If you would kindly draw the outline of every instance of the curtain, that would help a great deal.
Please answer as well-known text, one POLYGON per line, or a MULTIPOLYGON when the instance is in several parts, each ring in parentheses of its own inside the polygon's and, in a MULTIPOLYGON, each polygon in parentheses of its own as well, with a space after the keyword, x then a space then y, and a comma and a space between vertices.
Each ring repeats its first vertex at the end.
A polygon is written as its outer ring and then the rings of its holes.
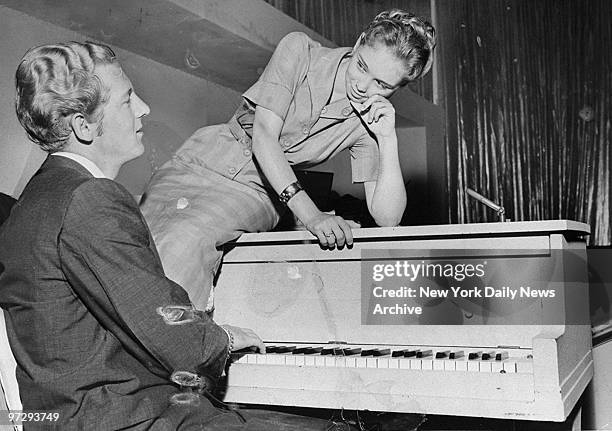
POLYGON ((610 227, 610 160, 612 93, 612 3, 608 0, 436 0, 441 80, 441 100, 446 114, 447 136, 446 144, 450 223, 497 221, 497 214, 465 195, 468 187, 503 206, 507 217, 517 220, 571 219, 591 224, 590 245, 610 245, 612 238, 610 227))

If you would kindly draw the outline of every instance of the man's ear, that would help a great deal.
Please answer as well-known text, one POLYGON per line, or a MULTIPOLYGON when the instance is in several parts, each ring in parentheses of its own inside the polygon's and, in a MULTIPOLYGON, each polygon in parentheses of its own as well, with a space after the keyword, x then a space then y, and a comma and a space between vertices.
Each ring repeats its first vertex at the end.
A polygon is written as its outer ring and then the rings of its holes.
POLYGON ((83 114, 79 113, 76 113, 71 116, 70 123, 73 132, 78 141, 84 144, 89 145, 93 140, 96 135, 96 129, 94 123, 89 123, 83 114))

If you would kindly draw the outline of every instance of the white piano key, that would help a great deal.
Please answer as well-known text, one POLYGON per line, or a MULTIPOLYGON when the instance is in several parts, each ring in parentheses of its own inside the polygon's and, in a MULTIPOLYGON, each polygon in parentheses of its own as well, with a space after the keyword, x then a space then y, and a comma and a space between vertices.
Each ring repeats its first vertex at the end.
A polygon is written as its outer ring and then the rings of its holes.
POLYGON ((474 372, 479 372, 479 361, 475 360, 468 360, 467 363, 467 371, 474 372))
POLYGON ((247 361, 247 363, 252 364, 257 364, 257 357, 263 355, 253 354, 248 354, 246 355, 247 361))
POLYGON ((491 371, 494 373, 498 373, 503 370, 503 362, 501 361, 495 361, 491 363, 491 371))
MULTIPOLYGON (((448 360, 444 361, 444 370, 447 371, 455 371, 456 369, 456 363, 460 361, 458 361, 452 360, 448 360)), ((461 362, 465 362, 463 361, 461 361, 461 362)))
POLYGON ((315 366, 320 367, 324 367, 325 365, 325 357, 323 356, 315 356, 314 358, 315 362, 315 366))
POLYGON ((433 370, 433 364, 434 360, 430 359, 422 359, 421 362, 421 369, 424 370, 433 370))
POLYGON ((277 354, 275 355, 271 355, 272 362, 268 362, 275 365, 285 365, 285 363, 286 355, 281 354, 277 354))
POLYGON ((378 368, 377 358, 366 358, 366 367, 369 368, 378 368))
POLYGON ((256 355, 256 363, 259 364, 268 364, 268 357, 272 355, 266 354, 259 354, 261 355, 256 355))
POLYGON ((329 367, 335 367, 336 363, 335 357, 333 356, 325 356, 324 361, 324 366, 329 367))
POLYGON ((399 368, 402 369, 411 369, 411 364, 409 359, 399 359, 399 368))
POLYGON ((516 373, 517 371, 516 361, 510 360, 508 361, 504 361, 503 364, 503 368, 506 373, 516 373))
POLYGON ((445 368, 445 363, 449 361, 438 359, 433 361, 433 369, 436 370, 444 370, 445 368))
POLYGON ((335 359, 335 366, 338 367, 342 367, 342 368, 346 367, 346 358, 341 356, 336 356, 335 359))
POLYGON ((516 362, 517 373, 526 373, 530 374, 533 373, 533 361, 529 359, 525 358, 523 359, 518 359, 516 362))
POLYGON ((389 364, 390 358, 378 358, 378 365, 377 363, 378 368, 389 368, 389 364))
POLYGON ((241 364, 248 363, 248 354, 247 354, 235 359, 235 360, 232 362, 241 364))
POLYGON ((410 369, 420 370, 421 368, 421 359, 410 359, 410 369))
POLYGON ((304 366, 305 364, 305 356, 301 355, 296 355, 295 358, 295 365, 298 366, 304 366))
POLYGON ((356 367, 359 368, 366 368, 367 366, 367 362, 365 357, 357 357, 356 360, 356 367))
POLYGON ((399 369, 400 367, 400 362, 403 360, 395 358, 391 358, 389 359, 388 360, 388 368, 395 369, 399 369))
POLYGON ((488 360, 486 361, 479 361, 479 370, 480 372, 491 373, 492 371, 492 362, 488 360))
POLYGON ((315 366, 315 356, 309 355, 305 355, 305 366, 315 366))
POLYGON ((285 365, 291 366, 295 366, 296 364, 296 355, 286 355, 285 358, 285 365))
POLYGON ((357 367, 356 362, 357 357, 346 357, 345 359, 347 368, 353 368, 357 367))

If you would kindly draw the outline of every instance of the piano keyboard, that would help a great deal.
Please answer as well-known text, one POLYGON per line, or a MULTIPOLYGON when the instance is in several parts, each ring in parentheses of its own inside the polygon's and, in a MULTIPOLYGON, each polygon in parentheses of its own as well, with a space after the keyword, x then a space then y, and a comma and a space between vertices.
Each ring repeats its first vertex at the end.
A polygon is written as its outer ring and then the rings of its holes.
POLYGON ((461 349, 433 350, 429 347, 385 346, 372 346, 295 344, 268 344, 266 354, 248 352, 237 352, 232 355, 232 363, 239 364, 275 365, 298 367, 328 367, 361 368, 396 369, 495 373, 533 373, 533 361, 531 355, 520 349, 461 349))

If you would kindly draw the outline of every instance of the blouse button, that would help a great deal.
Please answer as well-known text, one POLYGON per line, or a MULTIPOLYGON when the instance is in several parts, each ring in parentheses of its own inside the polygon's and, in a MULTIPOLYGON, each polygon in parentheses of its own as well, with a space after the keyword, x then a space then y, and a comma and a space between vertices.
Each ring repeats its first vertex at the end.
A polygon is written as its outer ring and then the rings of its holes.
POLYGON ((246 148, 243 152, 243 155, 247 157, 249 157, 251 155, 251 151, 247 149, 246 148))
POLYGON ((236 169, 234 167, 230 167, 228 170, 229 174, 233 175, 234 173, 235 175, 236 169))
POLYGON ((327 112, 327 108, 325 107, 323 107, 321 111, 322 115, 323 114, 327 112))
POLYGON ((307 135, 309 132, 309 128, 305 126, 302 129, 303 134, 307 135))
POLYGON ((347 116, 349 116, 351 114, 352 110, 350 107, 345 107, 342 111, 342 115, 347 116))

